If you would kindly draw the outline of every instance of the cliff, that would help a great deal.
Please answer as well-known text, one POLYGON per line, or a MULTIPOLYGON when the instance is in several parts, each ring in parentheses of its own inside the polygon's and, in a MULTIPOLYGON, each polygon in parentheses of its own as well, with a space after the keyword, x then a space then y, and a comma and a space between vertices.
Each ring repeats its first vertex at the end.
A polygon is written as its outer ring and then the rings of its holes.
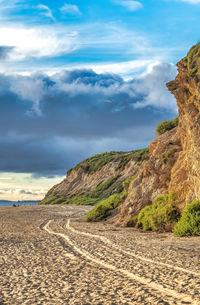
POLYGON ((150 151, 149 160, 140 167, 137 177, 130 185, 128 195, 125 201, 120 208, 120 212, 116 221, 122 223, 127 224, 131 217, 137 214, 143 207, 152 203, 158 195, 172 191, 177 198, 176 203, 181 212, 185 207, 193 201, 200 199, 200 181, 199 177, 200 169, 200 105, 200 44, 191 48, 186 57, 181 60, 177 65, 178 69, 178 73, 175 79, 167 84, 168 88, 175 97, 177 101, 178 111, 178 127, 175 128, 165 133, 150 143, 149 148, 150 151))
POLYGON ((102 199, 107 198, 114 194, 119 194, 123 192, 123 184, 127 179, 136 175, 141 164, 148 159, 149 151, 148 149, 142 149, 140 150, 125 152, 112 152, 99 154, 85 160, 72 169, 67 172, 66 179, 49 190, 41 204, 55 204, 59 203, 66 204, 70 203, 79 204, 89 204, 93 205, 102 199))
MULTIPOLYGON (((200 171, 200 76, 200 44, 196 44, 189 52, 177 65, 178 69, 178 73, 177 78, 167 84, 168 89, 175 95, 177 102, 179 114, 178 121, 178 126, 171 129, 163 133, 150 143, 149 148, 149 153, 145 150, 127 153, 115 152, 95 156, 86 160, 68 172, 67 178, 60 184, 52 188, 45 197, 44 203, 56 202, 77 203, 72 199, 77 196, 85 196, 89 199, 95 199, 87 202, 92 204, 117 192, 118 187, 123 189, 122 182, 129 177, 133 177, 129 182, 129 186, 126 194, 120 202, 117 215, 112 219, 118 224, 128 224, 131 218, 139 213, 143 207, 152 204, 158 195, 165 194, 173 192, 176 197, 176 205, 181 212, 186 205, 197 199, 200 199, 200 181, 199 177, 200 171), (93 195, 96 189, 96 197, 93 195), (54 201, 51 200, 54 195, 54 201)), ((82 200, 83 203, 87 201, 82 200)))

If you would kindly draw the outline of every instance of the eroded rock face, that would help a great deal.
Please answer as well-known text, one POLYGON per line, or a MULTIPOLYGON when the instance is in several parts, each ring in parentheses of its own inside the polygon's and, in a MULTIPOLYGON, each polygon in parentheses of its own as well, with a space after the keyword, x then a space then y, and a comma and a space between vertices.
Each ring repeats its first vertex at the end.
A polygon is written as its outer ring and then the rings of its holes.
POLYGON ((120 212, 115 220, 117 224, 121 224, 126 225, 129 221, 131 217, 139 213, 141 209, 147 205, 151 204, 157 196, 162 194, 167 193, 170 187, 172 169, 176 163, 182 148, 177 128, 174 128, 152 141, 149 147, 150 152, 150 156, 149 160, 144 162, 141 166, 137 174, 136 178, 131 184, 128 192, 128 196, 123 204, 119 208, 120 212))
MULTIPOLYGON (((171 92, 176 96, 179 113, 179 121, 178 132, 183 149, 182 153, 180 154, 176 163, 172 170, 172 176, 170 186, 172 190, 176 193, 180 203, 184 206, 196 199, 200 199, 200 80, 198 67, 196 62, 192 63, 194 72, 191 71, 191 56, 192 48, 187 56, 177 64, 179 72, 175 80, 167 84, 167 86, 171 92)), ((200 44, 196 51, 199 52, 200 48, 200 44)))

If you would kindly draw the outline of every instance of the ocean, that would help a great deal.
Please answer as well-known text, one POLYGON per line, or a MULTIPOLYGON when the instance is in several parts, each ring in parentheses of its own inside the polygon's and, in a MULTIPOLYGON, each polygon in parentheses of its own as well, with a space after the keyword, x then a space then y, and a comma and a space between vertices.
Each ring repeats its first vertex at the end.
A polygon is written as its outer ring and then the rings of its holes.
POLYGON ((17 201, 17 202, 4 200, 0 200, 0 207, 12 207, 14 205, 18 206, 25 205, 36 205, 40 202, 38 201, 17 201))

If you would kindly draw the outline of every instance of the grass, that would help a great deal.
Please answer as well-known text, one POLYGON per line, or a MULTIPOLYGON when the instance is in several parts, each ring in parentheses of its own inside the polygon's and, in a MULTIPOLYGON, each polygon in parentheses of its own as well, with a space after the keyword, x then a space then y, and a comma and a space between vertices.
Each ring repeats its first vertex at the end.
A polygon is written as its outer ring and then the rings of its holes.
POLYGON ((147 148, 143 148, 145 149, 136 150, 130 153, 125 155, 120 158, 120 161, 116 169, 117 170, 124 170, 124 169, 128 162, 131 162, 129 161, 133 160, 139 163, 143 162, 144 160, 148 160, 149 156, 149 149, 147 148))
POLYGON ((40 202, 40 204, 65 204, 86 205, 95 205, 96 202, 105 197, 109 197, 112 193, 119 193, 119 186, 120 186, 122 182, 110 189, 111 186, 118 180, 120 176, 119 175, 117 176, 112 178, 103 183, 99 184, 96 189, 90 192, 84 191, 82 191, 77 194, 73 196, 69 197, 60 196, 56 194, 40 202))
POLYGON ((67 204, 82 205, 93 205, 99 200, 96 198, 92 198, 84 193, 84 195, 82 192, 78 194, 73 197, 66 199, 65 200, 64 202, 63 200, 63 204, 67 204))
POLYGON ((163 194, 165 195, 158 196, 153 204, 142 209, 135 219, 133 221, 135 222, 136 226, 146 231, 150 230, 155 231, 167 231, 171 230, 173 226, 177 221, 179 219, 180 215, 179 211, 175 205, 176 199, 176 198, 173 193, 170 192, 169 194, 163 194))
POLYGON ((200 43, 198 43, 192 47, 188 53, 186 57, 188 70, 188 74, 191 76, 194 76, 195 74, 199 74, 200 70, 200 43))
POLYGON ((98 154, 92 157, 85 160, 77 165, 75 168, 76 169, 82 168, 85 172, 92 173, 94 173, 104 167, 105 165, 119 157, 122 153, 118 152, 110 151, 112 152, 107 152, 100 154, 98 154))
POLYGON ((163 121, 158 124, 156 128, 156 134, 159 136, 172 129, 176 127, 177 125, 178 127, 178 117, 175 118, 175 119, 167 121, 163 121))
POLYGON ((186 206, 182 214, 180 219, 177 223, 174 228, 174 234, 178 236, 190 236, 195 235, 199 236, 200 234, 200 201, 198 200, 194 201, 190 204, 191 205, 186 206))
MULTIPOLYGON (((118 166, 117 166, 116 170, 123 170, 129 161, 134 160, 139 163, 143 162, 144 160, 148 159, 148 156, 149 152, 148 148, 144 148, 144 149, 137 150, 129 152, 114 152, 116 151, 107 152, 100 154, 98 154, 92 157, 85 160, 77 165, 74 169, 77 170, 81 168, 86 172, 90 174, 94 173, 100 170, 107 164, 111 162, 119 162, 118 166)), ((72 170, 71 168, 69 171, 68 169, 68 174, 70 174, 72 170)))
POLYGON ((104 192, 105 191, 112 185, 115 183, 120 176, 116 176, 118 177, 114 177, 110 179, 103 183, 100 183, 95 190, 91 191, 90 193, 90 197, 94 198, 98 198, 101 197, 101 196, 104 192))
POLYGON ((54 195, 50 197, 44 200, 43 200, 38 204, 43 205, 51 204, 51 205, 55 204, 59 204, 64 203, 62 202, 66 199, 65 198, 57 195, 54 195))
POLYGON ((91 211, 86 215, 85 220, 89 222, 94 222, 99 221, 106 218, 111 215, 113 210, 121 204, 127 196, 128 192, 128 189, 130 182, 136 177, 132 176, 127 178, 122 182, 122 190, 120 193, 116 193, 111 195, 110 196, 99 201, 97 203, 91 211))

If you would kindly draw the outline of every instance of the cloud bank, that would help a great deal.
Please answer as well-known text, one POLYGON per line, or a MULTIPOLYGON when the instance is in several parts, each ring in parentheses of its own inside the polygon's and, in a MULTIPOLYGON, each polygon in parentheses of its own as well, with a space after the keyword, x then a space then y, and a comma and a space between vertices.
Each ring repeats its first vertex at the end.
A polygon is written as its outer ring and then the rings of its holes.
POLYGON ((81 70, 63 71, 50 76, 43 74, 36 74, 29 76, 11 75, 0 74, 0 126, 1 130, 0 141, 0 171, 5 172, 30 173, 41 176, 64 175, 66 170, 85 158, 95 153, 112 150, 126 150, 133 149, 147 145, 154 136, 154 131, 156 123, 163 119, 174 117, 177 111, 174 99, 165 87, 165 83, 176 76, 176 68, 172 65, 160 63, 156 65, 151 65, 146 73, 134 79, 126 81, 117 74, 101 73, 96 73, 92 70, 81 70))

